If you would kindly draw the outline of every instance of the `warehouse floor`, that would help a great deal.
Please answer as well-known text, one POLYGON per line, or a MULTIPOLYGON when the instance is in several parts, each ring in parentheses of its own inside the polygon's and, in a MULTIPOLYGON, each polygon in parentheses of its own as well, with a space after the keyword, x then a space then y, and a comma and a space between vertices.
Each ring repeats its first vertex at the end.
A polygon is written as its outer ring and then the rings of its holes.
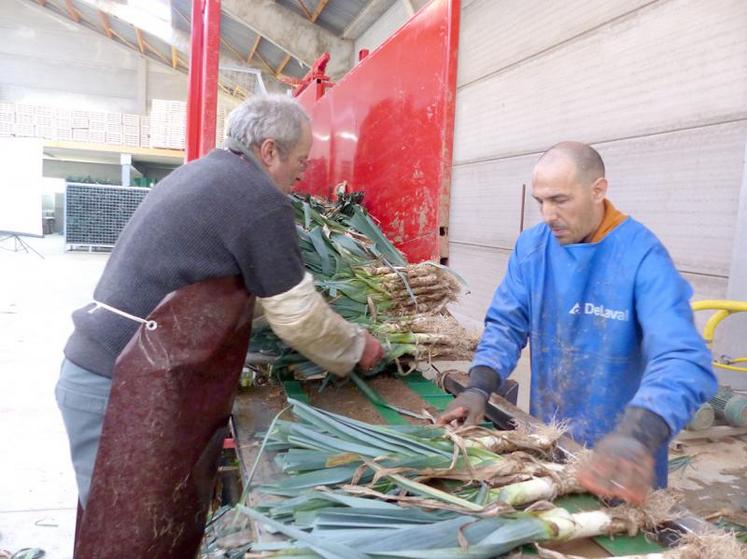
MULTIPOLYGON (((77 494, 68 452, 67 440, 54 397, 54 388, 64 345, 72 329, 71 311, 89 302, 95 285, 108 259, 108 253, 65 252, 63 237, 51 234, 42 239, 24 238, 30 245, 45 256, 43 260, 33 253, 13 252, 14 244, 10 241, 0 242, 0 384, 0 439, 4 457, 0 462, 0 550, 16 551, 25 547, 38 547, 45 550, 49 559, 71 558, 77 494)), ((528 366, 524 358, 514 376, 522 385, 518 404, 527 409, 528 366)))
POLYGON ((71 558, 77 496, 64 429, 54 398, 54 389, 64 344, 72 329, 70 312, 90 300, 94 286, 108 258, 104 253, 64 253, 63 237, 52 234, 42 239, 24 238, 30 245, 45 256, 44 261, 33 253, 11 252, 13 241, 3 241, 0 246, 0 297, 0 438, 3 458, 0 462, 0 549, 14 551, 26 547, 40 547, 47 552, 46 558, 71 558))

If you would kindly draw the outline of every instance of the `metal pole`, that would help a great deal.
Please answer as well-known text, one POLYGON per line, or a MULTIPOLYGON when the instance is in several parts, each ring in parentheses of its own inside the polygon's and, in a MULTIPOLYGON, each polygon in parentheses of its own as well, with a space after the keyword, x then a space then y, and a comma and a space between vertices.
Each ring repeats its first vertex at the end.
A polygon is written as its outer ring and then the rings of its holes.
POLYGON ((201 117, 200 156, 205 155, 215 147, 218 79, 218 69, 220 45, 220 0, 206 0, 203 21, 204 25, 203 36, 203 47, 201 95, 201 117))
POLYGON ((187 101, 185 156, 185 163, 199 157, 201 125, 202 89, 201 85, 202 81, 203 43, 203 9, 205 0, 193 0, 191 14, 191 43, 187 101))

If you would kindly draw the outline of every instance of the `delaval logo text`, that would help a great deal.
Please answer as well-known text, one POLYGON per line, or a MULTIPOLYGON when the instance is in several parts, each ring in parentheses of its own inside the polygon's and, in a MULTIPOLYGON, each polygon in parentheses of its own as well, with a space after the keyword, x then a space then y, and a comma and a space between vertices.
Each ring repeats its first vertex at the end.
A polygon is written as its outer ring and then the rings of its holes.
POLYGON ((591 303, 584 303, 582 308, 581 303, 577 303, 570 309, 569 314, 576 315, 581 314, 597 316, 607 319, 622 321, 629 321, 629 311, 614 310, 606 308, 602 305, 597 306, 591 303))

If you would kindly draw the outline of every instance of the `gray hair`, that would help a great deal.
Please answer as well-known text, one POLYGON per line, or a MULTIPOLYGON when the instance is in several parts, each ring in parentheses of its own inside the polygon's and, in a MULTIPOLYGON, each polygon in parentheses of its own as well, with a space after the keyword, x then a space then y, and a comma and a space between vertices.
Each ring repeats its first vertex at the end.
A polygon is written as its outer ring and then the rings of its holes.
POLYGON ((270 139, 274 140, 283 156, 290 152, 301 138, 303 131, 303 126, 309 124, 309 118, 301 106, 293 98, 283 95, 252 96, 234 109, 229 115, 226 135, 248 146, 260 146, 265 140, 270 139))

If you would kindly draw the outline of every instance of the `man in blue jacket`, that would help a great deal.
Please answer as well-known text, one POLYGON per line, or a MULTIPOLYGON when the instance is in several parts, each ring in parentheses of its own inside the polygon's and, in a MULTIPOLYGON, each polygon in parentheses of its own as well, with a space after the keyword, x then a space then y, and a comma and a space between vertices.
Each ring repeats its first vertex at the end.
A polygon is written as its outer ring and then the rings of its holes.
POLYGON ((647 227, 617 211, 606 198, 607 186, 603 161, 592 147, 576 142, 563 142, 550 148, 534 167, 531 193, 540 206, 544 222, 520 234, 503 280, 496 291, 485 319, 485 329, 471 365, 469 387, 453 401, 438 421, 443 424, 454 421, 474 424, 482 419, 488 397, 514 369, 523 347, 531 341, 531 414, 543 421, 567 420, 571 437, 595 449, 577 475, 584 488, 604 497, 616 497, 639 504, 653 485, 665 488, 667 481, 667 446, 670 439, 685 426, 699 406, 714 394, 717 384, 710 365, 710 354, 694 326, 689 300, 693 291, 676 270, 664 246, 647 227))

